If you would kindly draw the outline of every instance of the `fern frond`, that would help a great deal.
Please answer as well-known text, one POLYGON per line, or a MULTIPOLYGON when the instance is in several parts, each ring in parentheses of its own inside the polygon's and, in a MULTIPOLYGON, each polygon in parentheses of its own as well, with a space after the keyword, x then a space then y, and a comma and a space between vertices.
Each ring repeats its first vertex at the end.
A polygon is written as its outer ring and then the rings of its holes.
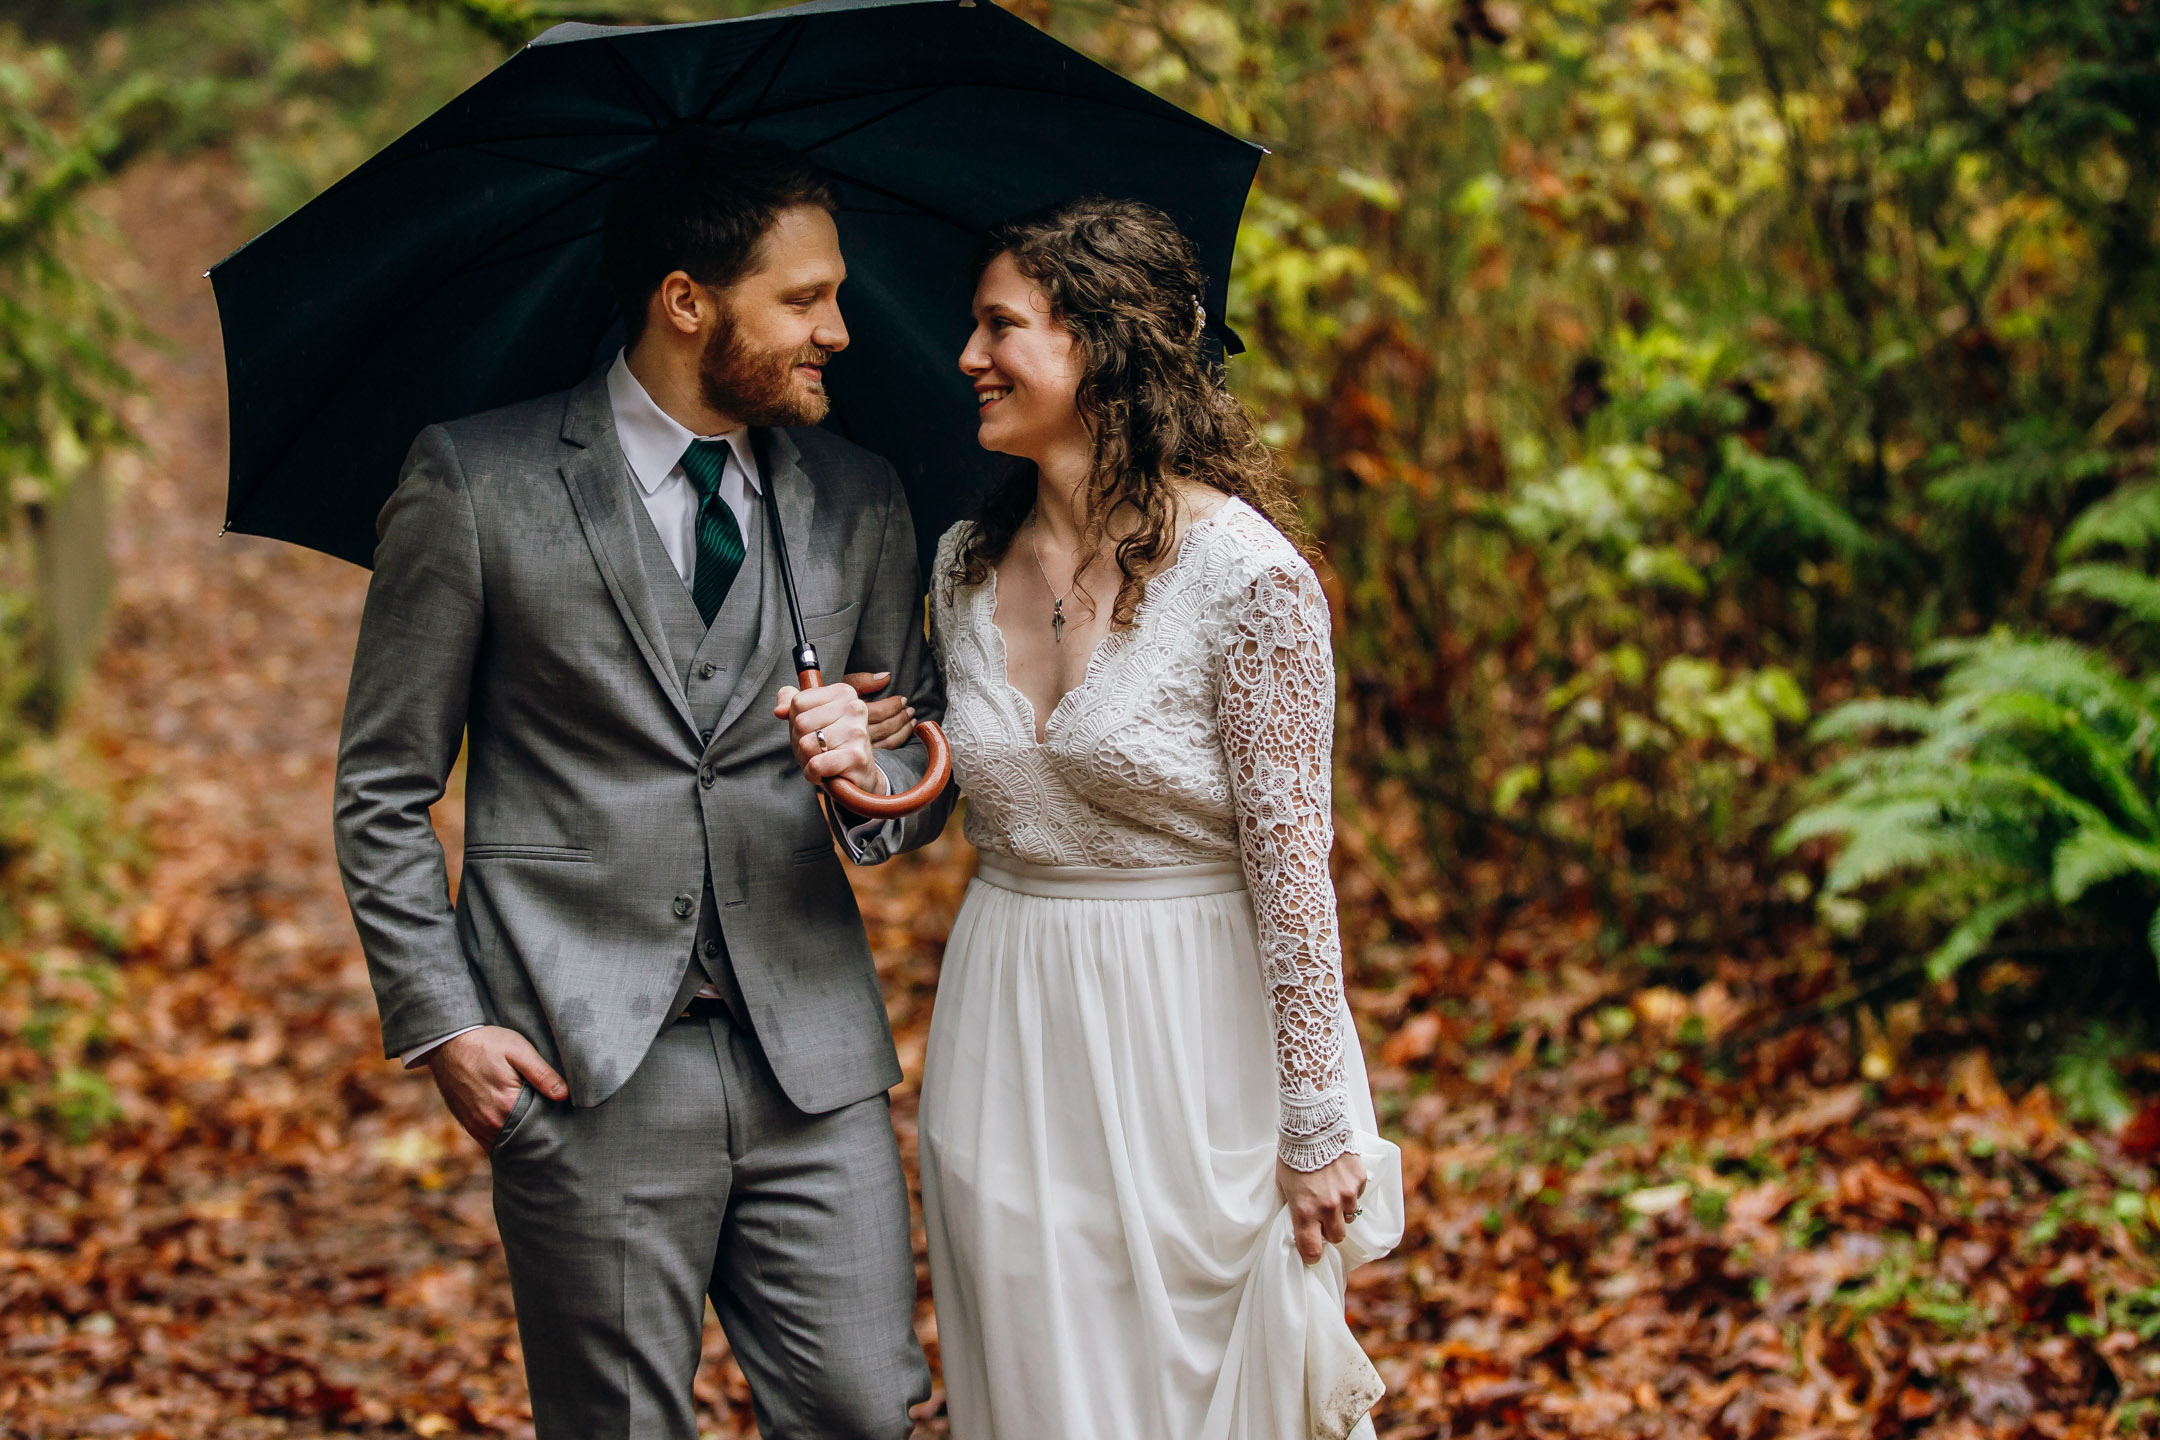
POLYGON ((1723 451, 1723 465, 1705 494, 1698 513, 1699 522, 1741 536, 1762 537, 1765 532, 1782 529, 1819 544, 1848 560, 1879 550, 1880 542, 1850 511, 1812 483, 1792 460, 1759 454, 1735 437, 1728 438, 1723 451))
POLYGON ((1924 701, 1906 697, 1871 697, 1845 702, 1823 715, 1810 729, 1808 738, 1817 743, 1839 740, 1865 738, 1877 731, 1918 732, 1928 730, 1935 718, 1936 708, 1924 701))
POLYGON ((1944 812, 1940 801, 1931 796, 1903 798, 1887 803, 1869 795, 1851 792, 1837 801, 1811 806, 1794 815, 1779 832, 1772 845, 1781 854, 1811 840, 1852 834, 1863 829, 1898 826, 1916 829, 1941 823, 1944 812))
POLYGON ((2085 479, 2105 472, 2113 462, 2106 451, 2083 446, 2079 431, 2039 423, 2022 426, 2011 437, 2012 447, 2000 454, 1958 466, 1933 479, 1924 492, 1931 503, 1941 509, 1977 518, 2004 519, 2085 479))
POLYGON ((2105 563, 2090 563, 2067 568, 2051 584, 2052 591, 2113 605, 2123 610, 2128 618, 2141 624, 2160 627, 2160 579, 2125 566, 2105 563))
POLYGON ((1981 906, 1956 927, 1930 955, 1926 966, 1929 979, 1939 981, 1948 978, 1982 950, 2004 925, 2025 914, 2048 905, 2053 897, 2046 883, 2021 887, 1981 906))
POLYGON ((2051 879, 2056 902, 2065 906, 2073 904, 2092 887, 2135 872, 2160 880, 2160 846, 2135 840, 2109 829, 2087 826, 2076 831, 2056 849, 2051 879))
POLYGON ((1920 827, 1898 824, 1864 825, 1852 831, 1849 840, 1825 874, 1823 891, 1839 895, 1911 870, 1932 867, 2008 866, 2022 868, 2029 857, 2001 843, 2004 838, 1978 828, 1950 825, 1920 827))
MULTIPOLYGON (((2068 639, 2053 638, 1997 640, 1971 648, 1960 656, 1942 680, 1945 701, 1996 693, 2032 692, 2078 708, 2097 706, 2131 721, 2150 712, 2145 696, 2116 669, 2104 654, 2068 639)), ((2088 718, 2098 718, 2098 711, 2087 709, 2088 718)))
POLYGON ((2057 548, 2058 559, 2067 561, 2107 546, 2140 553, 2160 542, 2160 481, 2148 480, 2120 487, 2079 514, 2067 530, 2057 548))

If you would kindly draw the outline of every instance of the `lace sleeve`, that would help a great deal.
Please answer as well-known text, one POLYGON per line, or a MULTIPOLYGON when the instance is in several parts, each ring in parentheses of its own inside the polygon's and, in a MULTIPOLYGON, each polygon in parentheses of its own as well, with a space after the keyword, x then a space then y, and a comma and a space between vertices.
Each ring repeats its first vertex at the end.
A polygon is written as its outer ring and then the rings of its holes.
POLYGON ((1265 569, 1251 581, 1231 620, 1217 705, 1246 879, 1254 907, 1263 972, 1275 1019, 1276 1064, 1281 1108, 1279 1154, 1287 1165, 1306 1173, 1323 1167, 1349 1148, 1350 1126, 1344 1063, 1343 988, 1335 895, 1328 866, 1332 842, 1331 769, 1335 693, 1328 606, 1309 568, 1293 562, 1265 569))

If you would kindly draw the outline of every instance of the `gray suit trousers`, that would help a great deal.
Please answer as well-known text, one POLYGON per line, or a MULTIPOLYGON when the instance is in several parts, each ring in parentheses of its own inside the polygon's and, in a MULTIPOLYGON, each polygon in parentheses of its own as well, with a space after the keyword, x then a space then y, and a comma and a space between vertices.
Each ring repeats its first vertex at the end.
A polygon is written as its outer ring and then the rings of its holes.
POLYGON ((904 1440, 912 1431, 906 1408, 929 1396, 930 1374, 912 1328, 916 1288, 905 1183, 884 1095, 811 1116, 788 1101, 753 1039, 718 1017, 677 1021, 662 1032, 630 1079, 603 1104, 585 1109, 523 1092, 492 1153, 495 1208, 509 1266, 539 1440, 697 1440, 691 1383, 699 1361, 704 1302, 708 1293, 751 1388, 759 1432, 768 1440, 904 1440))

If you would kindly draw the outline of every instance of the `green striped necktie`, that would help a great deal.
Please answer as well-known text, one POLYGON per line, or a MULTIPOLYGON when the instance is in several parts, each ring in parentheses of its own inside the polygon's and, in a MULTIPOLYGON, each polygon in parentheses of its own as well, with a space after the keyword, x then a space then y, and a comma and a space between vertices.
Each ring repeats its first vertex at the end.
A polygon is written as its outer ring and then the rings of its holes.
POLYGON ((679 462, 701 499, 696 518, 696 552, 691 595, 706 625, 711 625, 742 565, 745 554, 745 540, 732 507, 720 496, 720 483, 731 449, 725 440, 693 440, 679 462))

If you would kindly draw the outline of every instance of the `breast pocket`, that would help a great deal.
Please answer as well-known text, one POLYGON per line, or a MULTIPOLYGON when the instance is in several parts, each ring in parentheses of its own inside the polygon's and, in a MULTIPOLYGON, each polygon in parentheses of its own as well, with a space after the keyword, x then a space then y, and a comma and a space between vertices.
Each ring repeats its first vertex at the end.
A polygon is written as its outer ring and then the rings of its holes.
POLYGON ((820 638, 852 637, 861 609, 861 602, 854 602, 834 611, 822 614, 807 614, 802 617, 804 631, 814 642, 820 638))

